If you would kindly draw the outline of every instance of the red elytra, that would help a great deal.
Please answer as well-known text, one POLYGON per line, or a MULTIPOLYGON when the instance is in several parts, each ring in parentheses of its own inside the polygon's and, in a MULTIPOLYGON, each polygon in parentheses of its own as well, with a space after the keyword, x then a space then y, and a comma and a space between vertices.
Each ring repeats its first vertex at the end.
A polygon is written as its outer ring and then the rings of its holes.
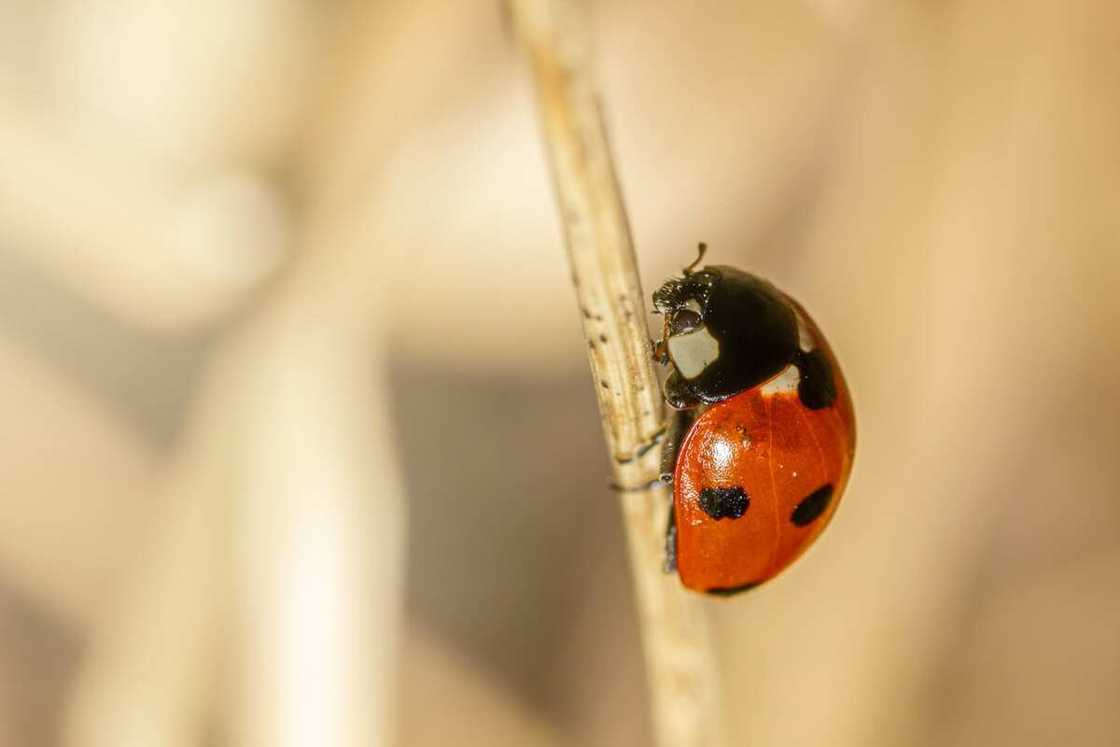
POLYGON ((825 528, 837 507, 847 482, 855 448, 855 426, 851 397, 835 356, 809 316, 794 302, 816 348, 826 353, 836 391, 835 401, 826 408, 811 410, 800 401, 794 379, 782 376, 710 406, 701 413, 682 442, 674 474, 674 507, 677 531, 677 566, 683 585, 700 592, 727 593, 744 590, 772 578, 799 557, 825 528), (712 518, 711 496, 734 495, 742 514, 735 518, 712 518))

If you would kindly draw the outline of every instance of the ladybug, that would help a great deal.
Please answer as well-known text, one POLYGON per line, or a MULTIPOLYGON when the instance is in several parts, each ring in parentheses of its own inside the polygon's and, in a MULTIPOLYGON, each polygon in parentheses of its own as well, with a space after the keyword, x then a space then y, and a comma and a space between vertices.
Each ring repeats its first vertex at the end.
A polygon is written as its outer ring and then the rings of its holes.
POLYGON ((666 539, 666 571, 676 569, 686 588, 714 594, 731 594, 752 588, 778 574, 800 556, 828 524, 845 488, 854 456, 855 426, 851 399, 837 361, 818 327, 800 304, 763 279, 728 266, 707 266, 695 272, 706 247, 700 244, 700 256, 678 277, 670 278, 653 294, 654 312, 664 316, 664 335, 654 348, 655 361, 670 368, 663 393, 675 412, 664 440, 661 477, 673 484, 673 503, 666 539))

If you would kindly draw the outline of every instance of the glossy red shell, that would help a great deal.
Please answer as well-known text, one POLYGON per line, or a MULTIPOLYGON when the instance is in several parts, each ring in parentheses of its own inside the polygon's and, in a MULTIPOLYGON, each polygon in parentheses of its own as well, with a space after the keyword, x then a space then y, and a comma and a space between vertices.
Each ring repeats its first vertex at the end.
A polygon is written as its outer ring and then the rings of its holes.
POLYGON ((692 590, 720 592, 747 588, 771 578, 797 559, 826 527, 840 502, 851 468, 855 443, 855 426, 851 400, 842 372, 826 342, 807 315, 797 307, 816 348, 824 351, 829 359, 837 395, 831 407, 812 411, 801 402, 795 390, 773 391, 776 387, 760 386, 709 407, 699 416, 682 443, 674 474, 674 508, 677 527, 677 563, 681 581, 692 590), (743 488, 750 501, 741 517, 713 519, 701 506, 700 495, 705 488, 743 488), (801 527, 793 519, 794 512, 805 498, 830 485, 831 497, 817 516, 801 527))

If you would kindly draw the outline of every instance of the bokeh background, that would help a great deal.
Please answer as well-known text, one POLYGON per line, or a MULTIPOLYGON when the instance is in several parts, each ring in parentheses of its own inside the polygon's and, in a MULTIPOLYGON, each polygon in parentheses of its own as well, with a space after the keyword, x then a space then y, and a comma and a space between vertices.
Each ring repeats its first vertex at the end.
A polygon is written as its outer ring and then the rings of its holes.
MULTIPOLYGON (((652 741, 626 556, 527 80, 498 2, 313 0, 0 0, 0 745, 40 747, 287 745, 645 745, 652 741)), ((648 293, 707 240, 711 259, 761 273, 806 303, 839 353, 856 400, 861 437, 852 484, 831 529, 795 569, 753 595, 710 603, 734 745, 1118 745, 1120 738, 1120 8, 1113 0, 827 0, 665 3, 606 0, 592 4, 604 98, 648 293)))

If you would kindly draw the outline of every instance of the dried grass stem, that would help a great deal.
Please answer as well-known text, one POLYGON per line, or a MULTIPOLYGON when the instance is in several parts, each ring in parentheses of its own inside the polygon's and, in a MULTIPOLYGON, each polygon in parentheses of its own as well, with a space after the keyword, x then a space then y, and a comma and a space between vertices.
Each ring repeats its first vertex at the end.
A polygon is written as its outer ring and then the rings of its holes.
POLYGON ((646 311, 631 235, 592 75, 587 16, 581 5, 570 0, 512 0, 514 27, 531 63, 540 116, 562 220, 603 426, 624 513, 636 589, 657 742, 664 747, 709 747, 722 743, 718 681, 701 598, 683 591, 675 577, 662 574, 663 540, 670 495, 658 482, 660 446, 650 447, 662 431, 665 413, 652 361, 646 311))

